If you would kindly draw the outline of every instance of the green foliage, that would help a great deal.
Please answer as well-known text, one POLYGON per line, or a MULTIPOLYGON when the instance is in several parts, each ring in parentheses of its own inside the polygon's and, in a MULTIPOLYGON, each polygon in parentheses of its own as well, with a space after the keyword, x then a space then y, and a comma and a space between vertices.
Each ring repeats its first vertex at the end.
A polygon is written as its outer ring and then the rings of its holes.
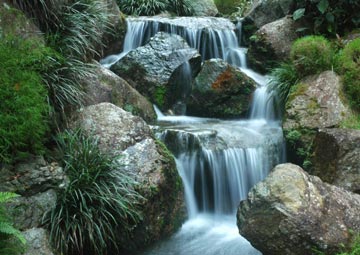
POLYGON ((46 90, 42 82, 40 71, 46 65, 49 54, 48 49, 40 45, 36 45, 30 40, 25 40, 13 37, 10 37, 0 40, 0 74, 0 162, 5 162, 10 163, 18 159, 25 157, 29 153, 40 153, 44 149, 43 144, 45 135, 48 129, 47 114, 49 110, 47 102, 47 95, 46 90))
POLYGON ((275 90, 277 93, 281 105, 284 106, 288 99, 291 89, 294 85, 298 83, 299 79, 299 75, 296 71, 295 66, 291 63, 282 63, 279 67, 275 68, 271 71, 270 78, 269 86, 268 89, 271 90, 275 90))
POLYGON ((133 178, 123 171, 117 159, 101 152, 96 139, 87 136, 80 130, 74 132, 66 131, 58 136, 57 141, 59 152, 61 156, 64 169, 69 179, 69 183, 65 190, 59 193, 56 206, 46 217, 46 222, 50 230, 50 237, 56 248, 65 254, 106 254, 110 250, 114 252, 119 250, 121 243, 125 241, 130 230, 142 219, 137 207, 143 198, 133 189, 136 184, 133 178))
POLYGON ((6 210, 3 204, 18 196, 18 195, 13 193, 7 192, 0 192, 0 255, 19 254, 23 252, 25 247, 26 241, 20 231, 13 227, 13 225, 7 215, 6 210))
POLYGON ((252 1, 250 0, 216 0, 214 1, 220 13, 227 15, 229 15, 235 12, 237 12, 241 17, 250 5, 252 1))
POLYGON ((360 12, 359 14, 360 2, 357 0, 298 0, 296 3, 296 9, 293 14, 294 20, 304 20, 304 22, 311 25, 307 28, 312 32, 318 34, 328 34, 332 35, 339 34, 344 34, 348 28, 349 32, 350 30, 360 25, 360 12))
POLYGON ((323 71, 332 69, 333 57, 334 53, 331 45, 328 40, 321 36, 306 36, 295 41, 291 49, 290 58, 297 71, 297 73, 303 76, 314 74, 317 74, 323 71))
POLYGON ((353 113, 352 115, 343 121, 342 122, 340 125, 341 128, 358 129, 360 130, 360 115, 357 113, 353 113))
POLYGON ((356 110, 360 110, 360 38, 358 38, 346 45, 344 49, 339 53, 337 60, 337 68, 339 72, 343 75, 344 89, 346 95, 349 100, 351 106, 355 108, 356 110))
POLYGON ((166 88, 164 86, 158 85, 160 86, 156 87, 155 94, 154 96, 156 104, 161 108, 164 106, 166 93, 166 88))
POLYGON ((160 13, 164 11, 169 11, 174 13, 180 16, 191 16, 192 12, 191 1, 189 0, 117 0, 120 10, 129 15, 152 16, 160 13))

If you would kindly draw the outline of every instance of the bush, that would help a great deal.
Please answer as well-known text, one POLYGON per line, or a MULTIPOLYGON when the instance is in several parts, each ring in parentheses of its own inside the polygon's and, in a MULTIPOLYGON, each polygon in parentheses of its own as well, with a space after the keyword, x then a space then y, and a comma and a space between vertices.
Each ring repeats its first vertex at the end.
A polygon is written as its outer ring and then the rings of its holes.
POLYGON ((350 31, 360 25, 360 15, 359 11, 360 6, 360 2, 356 0, 298 0, 294 1, 296 6, 293 15, 294 20, 302 20, 311 25, 306 29, 310 29, 310 33, 335 35, 338 34, 343 35, 346 31, 350 31))
POLYGON ((0 255, 7 255, 12 254, 14 255, 18 254, 23 253, 26 242, 25 238, 23 236, 20 231, 13 227, 13 225, 6 212, 6 209, 3 204, 18 196, 17 194, 6 192, 0 192, 0 255))
POLYGON ((250 0, 216 0, 214 1, 220 13, 227 15, 229 15, 235 12, 237 12, 242 16, 249 7, 252 1, 250 0))
POLYGON ((160 13, 164 11, 169 11, 174 13, 180 16, 190 16, 192 13, 191 0, 117 0, 119 6, 121 11, 129 15, 152 16, 160 13))
POLYGON ((0 139, 0 162, 10 163, 24 157, 29 153, 40 153, 44 150, 43 143, 48 127, 47 116, 49 109, 47 102, 47 93, 40 74, 40 69, 46 64, 49 53, 48 49, 42 46, 36 45, 31 41, 18 38, 5 38, 0 41, 0 139))
POLYGON ((65 191, 59 193, 56 206, 46 217, 46 222, 50 230, 50 237, 58 250, 65 254, 106 254, 110 250, 115 252, 119 250, 121 242, 120 238, 126 238, 129 232, 142 217, 136 208, 142 198, 134 189, 136 182, 121 169, 117 160, 101 152, 98 147, 97 140, 86 136, 82 131, 73 132, 67 131, 57 137, 57 141, 65 172, 69 178, 69 183, 65 191))
POLYGON ((295 41, 291 49, 290 58, 298 73, 302 76, 317 74, 323 71, 332 69, 333 57, 334 53, 331 45, 328 40, 321 36, 306 36, 295 41))
POLYGON ((346 45, 344 49, 339 53, 337 60, 337 67, 339 72, 343 74, 344 90, 346 95, 349 100, 351 106, 357 110, 360 110, 360 38, 358 38, 346 45))

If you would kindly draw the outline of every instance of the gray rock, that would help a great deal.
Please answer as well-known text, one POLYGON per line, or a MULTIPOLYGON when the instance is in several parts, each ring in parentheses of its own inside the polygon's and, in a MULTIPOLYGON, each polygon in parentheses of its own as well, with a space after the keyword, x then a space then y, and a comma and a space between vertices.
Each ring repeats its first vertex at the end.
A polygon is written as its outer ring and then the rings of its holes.
POLYGON ((218 14, 218 10, 214 2, 214 0, 195 0, 190 2, 191 6, 193 10, 193 16, 215 16, 218 14))
POLYGON ((289 56, 292 44, 298 37, 298 34, 296 33, 297 25, 295 25, 295 21, 291 17, 287 16, 285 17, 270 23, 263 25, 250 39, 250 44, 248 52, 248 58, 250 66, 264 73, 268 71, 268 69, 276 64, 276 61, 282 61, 286 60, 289 56))
POLYGON ((81 110, 78 115, 72 126, 79 126, 87 132, 99 138, 99 146, 105 152, 120 156, 120 160, 126 170, 134 174, 139 183, 139 192, 145 197, 146 201, 142 204, 143 220, 129 235, 134 237, 129 242, 129 246, 142 247, 169 234, 174 232, 180 225, 184 217, 184 204, 181 180, 177 172, 175 162, 172 156, 162 144, 155 139, 150 128, 140 117, 136 117, 116 106, 109 103, 102 103, 95 105, 89 106, 81 110))
POLYGON ((294 91, 290 96, 286 106, 286 119, 283 125, 285 129, 302 128, 308 128, 312 129, 317 128, 324 128, 338 126, 349 114, 349 110, 342 102, 340 96, 341 83, 339 77, 333 71, 327 71, 317 75, 308 77, 302 80, 294 91))
POLYGON ((114 104, 136 115, 141 117, 148 122, 154 122, 156 118, 155 112, 151 103, 124 80, 109 70, 99 65, 96 70, 96 76, 91 79, 88 79, 81 82, 86 92, 85 106, 92 105, 104 102, 109 102, 114 104))
POLYGON ((42 156, 39 156, 28 159, 26 162, 19 163, 14 166, 4 166, 0 168, 0 191, 5 191, 14 192, 23 195, 30 196, 47 190, 53 188, 66 185, 66 177, 62 169, 57 162, 52 162, 50 163, 46 162, 42 156))
POLYGON ((41 228, 32 228, 22 232, 27 242, 27 247, 26 252, 22 255, 54 255, 50 243, 49 236, 45 229, 41 228))
POLYGON ((55 207, 56 203, 56 192, 53 190, 48 190, 48 191, 41 193, 28 197, 23 196, 15 198, 15 199, 7 204, 11 216, 14 221, 16 228, 22 230, 39 227, 43 225, 42 223, 45 213, 51 210, 55 207))
POLYGON ((314 250, 322 251, 326 254, 337 254, 344 245, 348 247, 360 231, 360 196, 337 187, 322 182, 318 177, 309 175, 296 165, 288 164, 277 165, 264 181, 257 184, 250 190, 248 199, 241 202, 237 215, 240 234, 250 241, 252 245, 264 254, 271 255, 279 254, 296 255, 309 255, 314 254, 314 250))
POLYGON ((129 82, 129 84, 137 90, 143 95, 149 98, 150 101, 158 105, 163 110, 169 109, 175 102, 169 102, 168 97, 171 93, 168 84, 171 76, 175 69, 188 60, 192 70, 198 70, 201 63, 201 57, 195 49, 190 48, 184 39, 177 35, 171 35, 160 32, 155 35, 150 41, 149 43, 130 52, 123 58, 111 67, 112 71, 129 82))
POLYGON ((314 168, 312 174, 319 176, 324 181, 353 192, 360 193, 360 130, 342 129, 321 129, 315 137, 314 145, 315 143, 313 162, 314 160, 314 168))
POLYGON ((188 101, 187 114, 189 115, 209 117, 238 117, 245 114, 249 110, 251 96, 256 87, 255 82, 248 77, 239 69, 231 65, 220 59, 212 59, 204 62, 202 69, 196 78, 191 95, 188 101))
POLYGON ((294 0, 254 0, 251 7, 247 13, 245 13, 245 19, 253 23, 258 28, 264 25, 272 22, 281 18, 282 18, 288 14, 291 14, 292 9, 295 2, 294 0))

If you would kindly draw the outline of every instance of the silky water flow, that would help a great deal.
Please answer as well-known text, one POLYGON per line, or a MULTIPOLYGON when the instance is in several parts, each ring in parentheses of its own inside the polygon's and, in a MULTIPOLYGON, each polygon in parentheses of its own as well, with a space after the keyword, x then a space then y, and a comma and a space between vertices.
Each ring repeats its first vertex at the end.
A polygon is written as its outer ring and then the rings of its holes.
MULTIPOLYGON (((247 68, 246 63, 246 49, 239 46, 241 27, 241 22, 237 26, 237 33, 230 29, 212 29, 211 27, 196 29, 196 19, 191 19, 192 26, 186 27, 162 23, 153 18, 127 18, 128 29, 122 54, 110 56, 102 60, 102 64, 109 67, 131 50, 143 45, 148 39, 160 31, 179 34, 185 39, 191 47, 198 49, 203 59, 220 58, 238 67, 257 83, 258 87, 254 93, 252 104, 248 119, 234 120, 225 120, 184 116, 165 116, 157 109, 159 130, 158 136, 174 154, 178 170, 183 182, 188 215, 188 219, 177 233, 165 240, 155 244, 142 255, 257 255, 261 253, 251 246, 249 242, 239 234, 236 222, 236 211, 240 201, 245 199, 250 188, 258 182, 264 179, 273 166, 284 161, 284 154, 282 130, 275 108, 275 95, 267 90, 267 78, 247 68)), ((189 82, 191 73, 188 69, 190 65, 185 65, 183 81, 189 82)), ((184 91, 178 101, 183 101, 189 91, 184 91)), ((189 90, 189 84, 183 84, 184 90, 189 90)), ((212 18, 211 22, 217 22, 217 18, 212 18)))

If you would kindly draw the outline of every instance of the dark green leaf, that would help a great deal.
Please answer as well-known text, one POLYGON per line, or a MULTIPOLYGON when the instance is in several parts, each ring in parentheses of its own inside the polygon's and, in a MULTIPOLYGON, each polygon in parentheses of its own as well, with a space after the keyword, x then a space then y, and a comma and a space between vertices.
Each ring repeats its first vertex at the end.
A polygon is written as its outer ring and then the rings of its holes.
POLYGON ((324 14, 329 6, 329 4, 328 0, 321 0, 317 5, 318 10, 323 14, 324 14))
POLYGON ((334 23, 335 19, 335 16, 331 13, 327 13, 326 16, 326 20, 330 23, 334 23))
POLYGON ((297 9, 293 14, 293 20, 297 20, 303 17, 305 13, 305 8, 299 8, 301 9, 297 9))

